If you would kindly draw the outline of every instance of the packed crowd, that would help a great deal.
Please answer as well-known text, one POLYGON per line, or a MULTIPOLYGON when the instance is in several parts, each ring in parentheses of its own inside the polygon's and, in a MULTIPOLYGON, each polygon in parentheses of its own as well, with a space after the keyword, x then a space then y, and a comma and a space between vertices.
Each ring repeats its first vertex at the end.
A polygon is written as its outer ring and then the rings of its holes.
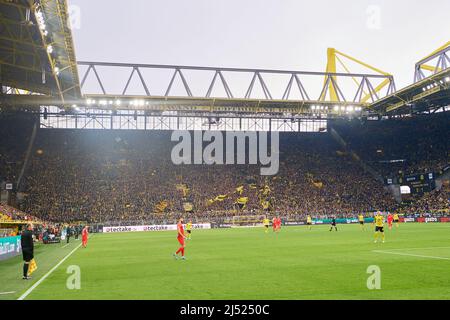
POLYGON ((4 204, 0 203, 0 225, 3 228, 0 228, 0 237, 4 237, 15 236, 20 233, 20 228, 24 225, 30 223, 35 225, 34 228, 36 231, 42 229, 44 226, 49 228, 55 225, 53 222, 48 222, 44 224, 40 219, 11 206, 4 204))
POLYGON ((38 221, 40 220, 36 217, 26 213, 16 208, 3 204, 0 203, 0 221, 12 221, 16 220, 25 221, 38 221))
POLYGON ((438 173, 446 166, 450 164, 450 112, 444 112, 431 115, 419 116, 411 118, 361 122, 360 120, 347 121, 343 120, 336 121, 332 125, 348 144, 350 149, 354 150, 363 159, 385 177, 405 176, 411 174, 433 172, 438 173))
MULTIPOLYGON (((174 165, 171 160, 171 151, 176 142, 171 141, 170 132, 69 130, 54 129, 41 129, 38 133, 21 188, 20 209, 44 221, 63 222, 82 221, 92 224, 115 221, 123 224, 144 222, 167 223, 175 221, 181 213, 196 222, 226 219, 241 215, 259 215, 268 212, 277 212, 286 217, 304 218, 308 214, 324 218, 331 215, 339 217, 351 217, 360 212, 387 211, 399 210, 423 212, 429 210, 441 211, 447 209, 449 194, 445 191, 433 192, 399 207, 384 186, 369 174, 327 133, 285 133, 280 135, 280 162, 278 175, 270 176, 260 176, 260 165, 174 165), (236 201, 242 197, 248 198, 245 207, 237 206, 236 201), (188 203, 193 209, 186 209, 188 203)), ((385 122, 377 122, 381 128, 371 123, 366 127, 354 122, 337 122, 332 124, 350 145, 368 163, 377 168, 378 161, 406 157, 408 166, 401 169, 408 172, 426 167, 435 167, 445 163, 448 156, 448 141, 442 141, 448 133, 441 120, 435 120, 429 129, 419 129, 419 125, 412 125, 408 120, 400 120, 399 126, 410 134, 404 134, 392 124, 385 122), (418 134, 415 129, 421 132, 423 140, 410 137, 418 134), (432 141, 433 129, 440 137, 432 141), (392 129, 393 133, 384 133, 392 129)), ((11 166, 2 166, 0 171, 5 175, 16 177, 25 152, 28 137, 25 133, 16 136, 12 121, 8 140, 0 149, 4 158, 9 157, 11 166), (13 155, 8 154, 8 150, 14 150, 13 155)))
POLYGON ((35 122, 35 117, 31 115, 20 115, 13 113, 5 113, 3 112, 0 117, 0 137, 1 141, 0 146, 0 182, 8 182, 12 183, 16 182, 24 161, 26 151, 31 134, 34 122, 35 122))
POLYGON ((406 215, 410 215, 412 212, 415 215, 425 216, 428 214, 445 214, 450 215, 450 186, 446 185, 441 188, 441 189, 430 192, 422 196, 415 195, 414 197, 401 205, 398 211, 406 215))
POLYGON ((173 218, 183 211, 186 201, 193 205, 192 217, 199 220, 223 215, 225 211, 230 215, 265 213, 262 202, 267 201, 273 211, 301 215, 354 214, 361 211, 387 210, 395 204, 391 195, 350 157, 336 153, 340 148, 328 134, 286 134, 281 136, 280 147, 280 170, 276 176, 260 176, 258 165, 173 165, 170 159, 171 149, 175 143, 170 141, 170 132, 128 132, 106 131, 99 132, 42 130, 38 136, 25 183, 26 196, 21 206, 24 211, 31 212, 45 220, 58 220, 69 221, 78 220, 99 223, 107 221, 144 220, 152 219, 165 221, 173 218), (247 197, 248 201, 243 209, 237 208, 236 201, 238 197, 247 197), (176 185, 185 185, 189 190, 184 194, 176 185), (165 201, 164 208, 158 213, 157 207, 165 201), (223 194, 224 199, 207 202, 223 194), (243 186, 243 192, 235 191, 239 186, 243 186))

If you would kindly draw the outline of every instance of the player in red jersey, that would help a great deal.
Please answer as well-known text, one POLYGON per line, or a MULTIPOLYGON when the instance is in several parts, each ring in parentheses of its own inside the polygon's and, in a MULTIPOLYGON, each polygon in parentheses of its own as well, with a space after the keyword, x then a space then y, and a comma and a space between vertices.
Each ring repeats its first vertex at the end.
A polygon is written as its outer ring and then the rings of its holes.
POLYGON ((88 226, 85 226, 82 231, 82 245, 85 249, 87 247, 88 237, 88 226))
POLYGON ((390 213, 388 213, 387 220, 389 229, 392 229, 393 217, 394 216, 390 213))
POLYGON ((178 250, 172 255, 176 258, 174 259, 178 259, 178 253, 181 253, 182 258, 180 259, 185 260, 184 252, 185 246, 185 241, 186 237, 184 231, 183 222, 183 218, 180 218, 177 224, 177 239, 180 244, 180 246, 178 250))
POLYGON ((277 225, 278 221, 276 216, 274 216, 272 220, 273 233, 274 232, 278 231, 277 230, 277 225))
POLYGON ((278 233, 281 229, 281 218, 278 216, 276 220, 277 222, 277 231, 278 233))

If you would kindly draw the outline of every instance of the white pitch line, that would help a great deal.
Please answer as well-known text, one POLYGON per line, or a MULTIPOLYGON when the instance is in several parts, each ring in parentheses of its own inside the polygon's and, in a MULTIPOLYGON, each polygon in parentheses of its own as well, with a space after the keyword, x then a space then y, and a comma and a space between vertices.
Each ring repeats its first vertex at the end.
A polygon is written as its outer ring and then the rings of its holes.
POLYGON ((0 292, 0 295, 4 295, 11 294, 15 293, 15 291, 10 291, 12 292, 0 292))
POLYGON ((48 272, 42 277, 31 287, 23 294, 16 300, 24 300, 37 286, 41 283, 55 270, 71 255, 82 245, 80 244, 75 248, 68 254, 56 265, 48 272))
MULTIPOLYGON (((450 246, 445 246, 447 247, 428 247, 412 248, 398 248, 388 249, 392 251, 393 250, 416 250, 425 249, 423 250, 432 249, 443 249, 450 248, 450 246)), ((377 251, 381 251, 383 250, 379 250, 377 251)))
POLYGON ((61 248, 65 248, 66 247, 71 244, 69 243, 67 243, 67 244, 61 247, 61 248))
POLYGON ((421 255, 411 254, 407 253, 395 252, 384 251, 378 250, 373 250, 373 252, 391 254, 398 255, 409 256, 425 258, 429 258, 443 260, 450 260, 450 258, 433 256, 421 255))

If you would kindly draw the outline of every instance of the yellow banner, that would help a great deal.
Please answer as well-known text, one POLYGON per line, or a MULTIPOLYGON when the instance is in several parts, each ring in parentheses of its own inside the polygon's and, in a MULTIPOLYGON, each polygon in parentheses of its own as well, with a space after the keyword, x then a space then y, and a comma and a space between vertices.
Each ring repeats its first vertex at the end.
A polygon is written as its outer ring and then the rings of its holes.
POLYGON ((247 204, 248 200, 248 197, 240 197, 235 201, 239 204, 243 204, 243 205, 247 204))
POLYGON ((186 212, 190 212, 193 211, 193 204, 189 202, 187 202, 183 204, 183 207, 186 212))
POLYGON ((169 206, 169 202, 166 200, 164 200, 162 201, 155 206, 155 207, 158 212, 162 212, 169 206))
POLYGON ((321 189, 323 188, 323 183, 319 181, 320 182, 313 182, 313 184, 316 188, 321 189))
POLYGON ((215 197, 214 201, 224 201, 227 197, 227 195, 219 195, 215 197))

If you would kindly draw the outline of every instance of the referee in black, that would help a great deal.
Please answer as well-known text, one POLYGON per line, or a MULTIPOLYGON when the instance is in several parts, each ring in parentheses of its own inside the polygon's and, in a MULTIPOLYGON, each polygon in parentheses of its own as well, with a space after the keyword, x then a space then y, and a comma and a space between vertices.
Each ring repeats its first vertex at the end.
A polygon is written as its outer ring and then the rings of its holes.
POLYGON ((32 233, 33 228, 32 224, 28 224, 27 223, 26 228, 23 232, 22 230, 21 239, 21 244, 24 263, 23 268, 23 279, 25 280, 32 279, 28 275, 29 266, 30 262, 34 257, 34 246, 33 242, 32 233))
POLYGON ((68 225, 66 229, 66 233, 67 243, 71 242, 70 241, 70 237, 72 233, 72 230, 70 225, 68 225))
POLYGON ((334 217, 332 217, 330 230, 329 231, 331 232, 334 226, 336 232, 337 231, 338 231, 336 224, 336 218, 334 217))

